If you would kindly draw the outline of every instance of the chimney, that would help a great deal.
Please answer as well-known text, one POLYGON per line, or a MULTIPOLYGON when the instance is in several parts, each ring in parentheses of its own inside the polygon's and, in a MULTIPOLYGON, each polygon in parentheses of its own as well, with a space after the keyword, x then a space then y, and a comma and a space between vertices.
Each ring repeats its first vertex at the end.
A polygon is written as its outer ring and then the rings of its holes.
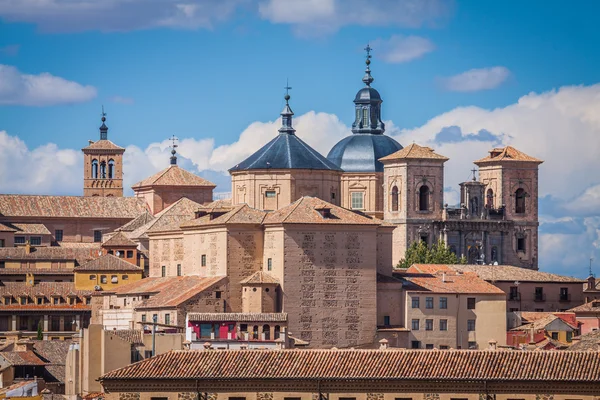
POLYGON ((442 274, 442 280, 445 284, 446 280, 446 275, 444 271, 442 274))
POLYGON ((388 347, 388 340, 384 338, 379 341, 380 345, 379 349, 382 350, 386 350, 388 347))
POLYGON ((203 346, 205 350, 211 350, 212 348, 212 346, 210 342, 205 342, 203 346))
POLYGON ((497 341, 494 339, 492 339, 488 341, 490 351, 491 350, 497 350, 497 341))

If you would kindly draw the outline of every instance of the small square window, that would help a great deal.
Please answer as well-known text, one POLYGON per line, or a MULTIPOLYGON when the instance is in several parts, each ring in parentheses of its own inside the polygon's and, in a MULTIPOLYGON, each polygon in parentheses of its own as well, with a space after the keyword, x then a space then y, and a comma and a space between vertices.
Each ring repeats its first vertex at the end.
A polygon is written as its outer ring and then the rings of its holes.
POLYGON ((474 298, 467 298, 467 309, 475 309, 476 307, 476 299, 474 298))
POLYGON ((468 344, 468 348, 471 349, 477 349, 478 345, 477 346, 477 342, 473 341, 469 341, 468 344))
POLYGON ((265 193, 265 197, 270 198, 275 198, 276 196, 276 191, 266 191, 265 193))
POLYGON ((222 292, 220 291, 216 291, 215 293, 215 297, 216 299, 220 299, 222 296, 222 292))
POLYGON ((434 345, 432 344, 426 344, 425 347, 427 349, 434 349, 434 345))
POLYGON ((525 252, 525 238, 518 238, 517 241, 517 251, 521 252, 525 252))
POLYGON ((384 316, 384 324, 385 326, 389 326, 391 325, 390 322, 390 316, 386 316, 388 315, 384 316))
POLYGON ((96 280, 96 275, 89 275, 89 279, 92 280, 96 280))
POLYGON ((433 305, 434 301, 433 297, 426 297, 426 309, 433 309, 433 305))
POLYGON ((412 329, 412 330, 417 331, 419 330, 419 319, 412 319, 411 325, 412 329))
POLYGON ((419 349, 420 347, 420 341, 411 341, 411 348, 414 349, 419 349))
POLYGON ((122 275, 121 279, 124 280, 128 280, 128 275, 122 275))
POLYGON ((413 297, 411 298, 412 302, 412 308, 417 308, 417 310, 420 306, 419 297, 413 297))
POLYGON ((102 284, 106 284, 107 282, 107 276, 105 275, 101 275, 100 280, 100 281, 102 284))
POLYGON ((23 236, 15 236, 14 239, 14 243, 17 244, 25 244, 25 237, 23 236))
POLYGON ((447 309, 448 300, 447 297, 440 297, 439 300, 439 308, 442 309, 447 309))

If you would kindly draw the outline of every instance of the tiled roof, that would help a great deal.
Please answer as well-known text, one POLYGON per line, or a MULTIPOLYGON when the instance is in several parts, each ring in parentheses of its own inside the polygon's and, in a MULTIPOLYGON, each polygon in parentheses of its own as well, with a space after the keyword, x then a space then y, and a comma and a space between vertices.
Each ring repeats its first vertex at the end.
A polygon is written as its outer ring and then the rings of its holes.
POLYGON ((201 205, 201 204, 183 197, 156 215, 156 219, 151 222, 147 232, 156 232, 174 230, 178 230, 181 223, 194 218, 196 212, 201 205))
POLYGON ((200 322, 287 322, 287 313, 189 313, 188 316, 189 321, 200 322))
POLYGON ((73 282, 41 282, 32 286, 27 285, 25 282, 4 282, 0 287, 0 297, 6 296, 10 296, 17 299, 17 304, 3 305, 0 307, 0 311, 24 311, 47 310, 90 310, 91 306, 85 304, 84 297, 91 295, 92 291, 76 290, 73 282), (74 305, 69 305, 66 299, 74 293, 80 300, 74 305), (27 305, 18 304, 18 299, 22 296, 26 296, 31 299, 27 305), (59 296, 66 300, 59 304, 53 304, 52 296, 59 296), (43 296, 49 300, 43 304, 38 305, 34 298, 43 296))
POLYGON ((413 143, 400 150, 387 156, 380 158, 380 161, 387 161, 403 159, 425 159, 445 161, 450 159, 437 153, 436 154, 432 148, 421 146, 413 143))
POLYGON ((37 355, 44 359, 47 363, 52 364, 56 364, 63 365, 66 363, 66 359, 69 348, 71 342, 69 341, 44 340, 42 341, 33 341, 33 348, 37 355))
POLYGON ((0 275, 7 276, 12 276, 10 275, 19 276, 24 276, 28 273, 32 273, 34 275, 64 275, 73 277, 74 269, 64 268, 55 269, 47 268, 0 268, 0 275))
POLYGON ((108 140, 100 140, 91 143, 86 147, 81 150, 120 150, 125 151, 125 149, 113 143, 112 141, 108 140))
POLYGON ((525 282, 551 282, 574 283, 582 283, 586 281, 577 278, 549 273, 535 270, 505 265, 472 265, 459 264, 448 266, 456 271, 473 272, 486 281, 508 281, 512 282, 516 281, 525 282))
POLYGON ((30 350, 26 351, 20 351, 0 352, 0 356, 7 360, 11 365, 16 366, 42 366, 46 364, 43 360, 38 357, 33 351, 30 350))
POLYGON ((117 295, 152 294, 150 298, 140 303, 135 309, 173 308, 178 306, 211 287, 226 278, 222 276, 214 277, 182 276, 174 277, 146 278, 117 288, 114 292, 117 295))
POLYGON ((121 227, 116 229, 116 231, 131 232, 141 227, 154 220, 156 218, 148 211, 146 211, 140 215, 121 227))
POLYGON ((212 220, 210 215, 205 216, 187 221, 181 224, 181 227, 209 226, 225 224, 261 224, 265 218, 267 212, 260 210, 254 209, 245 204, 237 206, 230 211, 212 220))
POLYGON ((207 204, 202 205, 198 208, 200 209, 208 209, 209 211, 215 209, 233 208, 231 197, 227 199, 225 199, 215 200, 207 204))
POLYGON ((51 233, 45 225, 36 223, 11 223, 17 230, 17 234, 29 234, 46 235, 50 235, 51 233))
POLYGON ((593 300, 584 304, 570 309, 569 311, 577 313, 583 313, 587 312, 594 313, 600 313, 600 300, 593 300))
POLYGON ((102 247, 135 247, 138 245, 130 239, 122 232, 119 231, 109 237, 103 244, 102 242, 102 247))
POLYGON ((293 203, 276 211, 269 212, 266 216, 263 223, 266 224, 294 223, 301 224, 322 224, 365 225, 380 225, 377 221, 344 208, 337 206, 315 197, 304 196, 293 203), (317 210, 324 209, 329 210, 329 216, 325 217, 317 210))
POLYGON ((122 259, 111 254, 107 254, 95 259, 90 261, 78 267, 74 268, 74 271, 115 271, 142 272, 143 269, 129 262, 122 259))
POLYGON ((535 331, 545 330, 546 326, 556 320, 560 320, 573 329, 577 329, 578 326, 572 324, 567 320, 556 315, 549 315, 545 317, 535 320, 530 323, 527 323, 518 327, 512 328, 511 331, 525 331, 529 332, 532 328, 535 331))
POLYGON ((261 271, 257 271, 248 277, 240 281, 241 284, 280 284, 279 280, 268 273, 261 271))
POLYGON ((112 334, 118 337, 123 340, 135 345, 143 345, 143 333, 141 330, 133 329, 123 329, 121 330, 116 330, 108 331, 112 334))
POLYGON ((567 349, 570 351, 590 351, 597 352, 600 348, 600 330, 596 330, 580 336, 577 339, 579 340, 574 340, 572 345, 567 349))
POLYGON ((135 218, 147 209, 143 199, 131 197, 101 197, 97 196, 91 197, 63 196, 21 195, 0 195, 0 214, 4 217, 13 217, 70 218, 135 218))
POLYGON ((107 373, 98 379, 102 381, 135 379, 160 380, 185 379, 202 380, 227 380, 236 379, 259 380, 321 379, 336 380, 366 379, 464 381, 484 380, 491 381, 529 381, 600 382, 600 352, 520 351, 458 350, 437 351, 427 350, 388 350, 231 350, 213 351, 191 350, 174 350, 107 373))
POLYGON ((216 187, 215 184, 188 171, 176 165, 170 165, 169 167, 133 185, 132 188, 135 189, 147 186, 187 186, 216 187))
POLYGON ((504 161, 509 161, 532 162, 540 164, 544 161, 530 156, 518 150, 511 146, 507 146, 503 148, 495 148, 489 151, 489 155, 485 157, 474 162, 476 164, 493 162, 504 161))
POLYGON ((412 284, 406 286, 406 290, 411 291, 428 291, 436 293, 481 294, 497 294, 506 295, 503 291, 480 278, 475 273, 459 273, 444 265, 424 264, 416 264, 404 271, 395 271, 395 276, 412 284))
POLYGON ((91 242, 66 242, 62 241, 64 242, 57 242, 58 247, 66 249, 78 249, 99 250, 101 247, 101 243, 91 242))
POLYGON ((7 222, 3 223, 0 223, 0 232, 17 232, 17 228, 13 225, 7 222))
POLYGON ((29 254, 24 247, 12 247, 0 248, 0 260, 33 260, 56 261, 75 261, 80 264, 98 257, 98 250, 87 248, 66 248, 52 246, 54 247, 31 247, 29 254))

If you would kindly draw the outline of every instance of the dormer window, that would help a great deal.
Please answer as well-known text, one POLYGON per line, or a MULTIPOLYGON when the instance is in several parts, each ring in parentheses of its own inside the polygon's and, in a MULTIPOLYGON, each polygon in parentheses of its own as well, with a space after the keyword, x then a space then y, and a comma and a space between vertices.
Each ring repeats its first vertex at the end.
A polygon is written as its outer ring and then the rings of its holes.
POLYGON ((4 305, 10 305, 12 302, 12 297, 10 296, 5 296, 3 297, 4 303, 4 305))
POLYGON ((43 305, 45 301, 45 298, 42 296, 38 296, 36 299, 37 306, 38 305, 43 305))
POLYGON ((27 305, 28 301, 28 297, 26 296, 21 296, 20 299, 20 304, 23 305, 27 305))

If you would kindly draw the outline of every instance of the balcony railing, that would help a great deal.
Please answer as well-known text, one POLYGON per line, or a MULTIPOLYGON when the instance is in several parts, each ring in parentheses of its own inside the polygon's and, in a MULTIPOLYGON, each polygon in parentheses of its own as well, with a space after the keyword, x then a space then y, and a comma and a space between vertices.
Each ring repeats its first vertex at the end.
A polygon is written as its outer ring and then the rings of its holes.
POLYGON ((505 212, 505 207, 495 208, 489 208, 485 207, 481 212, 476 215, 473 215, 470 210, 465 207, 460 208, 453 208, 447 207, 445 209, 446 219, 450 220, 469 219, 497 220, 504 220, 505 212))

